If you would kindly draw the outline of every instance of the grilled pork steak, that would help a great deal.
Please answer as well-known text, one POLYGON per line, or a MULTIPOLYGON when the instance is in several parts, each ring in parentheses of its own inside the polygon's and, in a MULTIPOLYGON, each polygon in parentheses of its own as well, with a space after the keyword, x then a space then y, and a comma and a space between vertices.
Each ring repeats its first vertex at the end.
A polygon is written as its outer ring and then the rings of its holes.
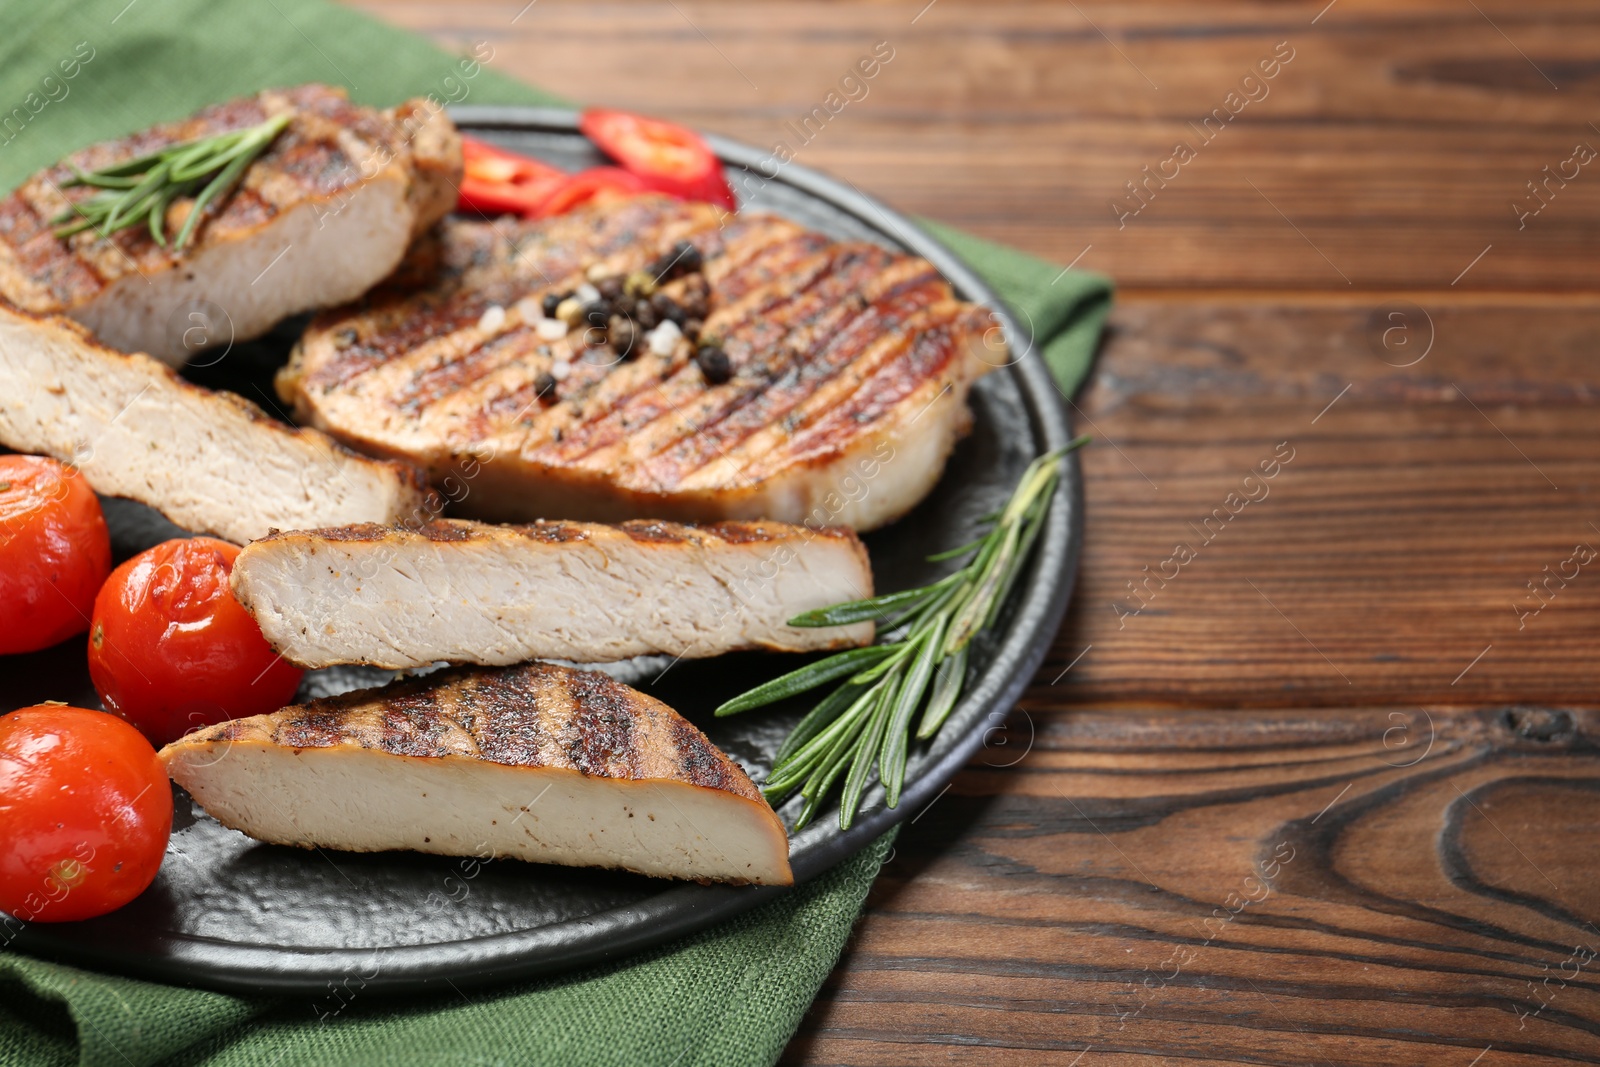
POLYGON ((929 263, 859 242, 838 242, 771 215, 750 214, 723 220, 708 206, 646 197, 533 223, 447 221, 439 244, 392 285, 356 305, 317 317, 280 378, 279 389, 299 417, 366 452, 415 459, 439 485, 456 485, 463 515, 519 522, 546 515, 607 521, 643 515, 693 521, 758 518, 872 529, 904 514, 930 490, 969 419, 966 400, 972 381, 1006 359, 1002 348, 985 350, 988 312, 959 300, 929 263), (587 279, 606 284, 652 264, 686 239, 698 268, 666 280, 656 297, 691 314, 705 304, 701 337, 721 341, 721 351, 700 359, 688 339, 644 341, 656 315, 626 296, 597 309, 608 330, 582 325, 559 338, 541 303, 575 290, 587 279))
POLYGON ((299 528, 364 521, 395 522, 433 514, 422 474, 408 465, 359 457, 318 432, 288 428, 236 395, 210 392, 181 380, 172 370, 147 357, 110 351, 70 319, 27 316, 0 305, 0 444, 19 451, 47 455, 77 466, 97 493, 134 499, 158 509, 177 525, 243 543, 277 528, 299 528))
MULTIPOLYGON (((0 297, 29 313, 70 315, 115 349, 147 352, 177 366, 204 345, 254 338, 288 315, 354 299, 396 268, 412 238, 452 210, 461 173, 460 141, 448 117, 417 100, 384 112, 351 104, 340 89, 310 85, 229 101, 182 120, 81 150, 30 179, 0 204, 0 297), (169 145, 256 125, 286 111, 295 116, 267 150, 248 167, 237 189, 199 227, 189 245, 177 254, 157 244, 144 225, 101 238, 93 230, 57 238, 54 219, 92 189, 61 187, 77 167, 87 171, 160 150, 169 145)), ((179 229, 194 201, 177 199, 168 212, 168 238, 179 229)))
POLYGON ((872 576, 865 548, 848 530, 737 522, 701 527, 642 521, 613 526, 553 522, 502 528, 463 521, 437 521, 415 529, 366 526, 271 535, 244 548, 233 568, 232 587, 273 646, 292 662, 309 667, 354 663, 391 668, 417 667, 441 661, 501 665, 539 658, 603 663, 651 653, 696 658, 747 648, 806 651, 869 643, 873 624, 823 628, 790 628, 785 622, 801 612, 872 595, 872 576))
POLYGON ((744 772, 674 710, 601 674, 542 664, 507 669, 455 671, 219 724, 167 745, 160 754, 170 774, 218 821, 264 842, 352 851, 398 850, 626 869, 653 876, 759 884, 791 884, 786 831, 744 772))

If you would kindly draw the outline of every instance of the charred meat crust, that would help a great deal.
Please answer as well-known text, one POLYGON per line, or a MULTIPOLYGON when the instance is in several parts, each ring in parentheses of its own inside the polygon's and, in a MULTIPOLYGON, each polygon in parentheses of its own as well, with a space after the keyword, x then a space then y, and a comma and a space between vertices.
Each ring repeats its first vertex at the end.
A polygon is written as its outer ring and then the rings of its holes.
MULTIPOLYGON (((460 156, 453 132, 427 129, 421 104, 413 100, 386 113, 350 103, 341 89, 315 84, 269 91, 208 107, 186 118, 85 148, 29 179, 0 204, 0 293, 19 307, 38 313, 64 313, 91 301, 122 277, 181 268, 185 255, 157 245, 146 227, 127 228, 103 240, 90 230, 67 238, 56 237, 54 218, 77 200, 93 195, 91 188, 62 188, 75 169, 91 170, 187 141, 258 124, 270 116, 291 110, 295 119, 247 171, 244 180, 216 214, 202 221, 190 248, 231 241, 262 229, 290 208, 304 203, 338 202, 354 188, 397 163, 410 169, 418 229, 426 228, 447 213, 452 203, 441 198, 440 189, 450 185, 450 160, 460 156)), ((184 217, 193 201, 179 200, 169 210, 169 224, 184 217)))
POLYGON ((672 777, 703 787, 731 793, 766 807, 766 803, 745 773, 675 710, 603 674, 542 663, 499 669, 459 668, 286 708, 275 714, 226 722, 189 734, 179 745, 258 742, 300 749, 348 746, 415 758, 465 757, 508 766, 568 770, 592 777, 626 780, 672 777))

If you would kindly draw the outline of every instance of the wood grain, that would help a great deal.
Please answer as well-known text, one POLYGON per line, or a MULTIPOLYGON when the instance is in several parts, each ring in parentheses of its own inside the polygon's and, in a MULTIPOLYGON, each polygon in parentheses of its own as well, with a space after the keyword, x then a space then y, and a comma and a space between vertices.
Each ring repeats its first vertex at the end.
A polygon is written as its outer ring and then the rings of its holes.
POLYGON ((1043 705, 1409 705, 1419 703, 1588 703, 1600 689, 1600 565, 1565 564, 1580 543, 1600 552, 1600 450, 1591 360, 1600 307, 1339 302, 1321 304, 1142 302, 1118 310, 1100 373, 1078 403, 1079 424, 1101 440, 1084 454, 1090 520, 1075 609, 1029 699, 1043 705), (1273 479, 1246 477, 1285 447, 1294 456, 1273 479), (1048 685, 1091 643, 1092 647, 1056 685, 1048 685), (1172 562, 1180 545, 1194 551, 1189 563, 1172 562))
POLYGON ((912 213, 927 214, 1054 259, 1110 272, 1123 288, 1356 289, 1447 287, 1489 244, 1494 246, 1458 283, 1467 289, 1580 290, 1591 289, 1600 221, 1600 176, 1574 164, 1543 193, 1549 205, 1520 226, 1512 202, 1539 205, 1526 186, 1563 163, 1580 140, 1600 149, 1599 9, 1588 3, 1341 0, 1312 24, 1327 0, 1298 3, 978 3, 947 0, 867 4, 760 3, 647 0, 641 2, 361 0, 365 9, 454 45, 488 40, 497 51, 491 65, 576 100, 663 114, 763 146, 785 140, 803 164, 830 171, 912 213), (895 58, 806 145, 790 130, 881 40, 895 58), (1242 106, 1225 101, 1280 42, 1293 57, 1242 106), (1110 205, 1125 198, 1130 180, 1145 189, 1143 210, 1120 221, 1110 205), (1208 143, 1193 129, 1215 108, 1239 109, 1208 143), (1196 156, 1146 187, 1143 167, 1159 173, 1181 140, 1196 156))
POLYGON ((1587 168, 1532 200, 1526 186, 1600 136, 1600 8, 1577 0, 1348 0, 1272 3, 802 3, 360 0, 359 6, 449 44, 493 43, 496 68, 578 100, 660 113, 761 145, 792 136, 791 128, 877 40, 891 42, 895 58, 797 157, 915 212, 1117 277, 1120 298, 1096 374, 1073 416, 1098 442, 1086 452, 1087 538, 1074 609, 1021 707, 945 793, 907 825, 846 954, 785 1055, 789 1063, 1482 1065, 1600 1062, 1600 749, 1600 561, 1576 563, 1577 545, 1600 547, 1597 237, 1600 178, 1587 168), (1269 86, 1121 225, 1111 205, 1281 42, 1295 52, 1269 86))
POLYGON ((1267 1063, 1272 1064, 1528 1064, 1600 1058, 1600 891, 1591 875, 1600 811, 1594 712, 1430 709, 1252 713, 1071 712, 1024 715, 903 832, 846 958, 789 1054, 789 1062, 1039 1064, 1267 1063))

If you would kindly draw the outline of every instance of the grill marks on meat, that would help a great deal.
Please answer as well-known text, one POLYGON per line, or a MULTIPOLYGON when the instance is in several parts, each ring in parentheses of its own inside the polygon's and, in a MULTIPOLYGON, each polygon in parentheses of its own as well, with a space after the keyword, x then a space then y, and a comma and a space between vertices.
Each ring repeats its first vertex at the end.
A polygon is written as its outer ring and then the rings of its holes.
MULTIPOLYGON (((350 299, 387 275, 400 261, 408 242, 452 210, 460 174, 460 143, 449 120, 417 100, 383 112, 351 104, 340 90, 319 84, 270 91, 205 108, 188 118, 83 149, 25 182, 0 204, 0 296, 27 313, 70 315, 123 351, 146 351, 173 364, 187 356, 182 331, 169 329, 169 316, 206 299, 225 307, 233 327, 232 341, 257 336, 285 315, 350 299), (192 140, 251 126, 288 111, 295 118, 246 171, 239 185, 201 223, 182 253, 158 245, 144 225, 123 229, 102 240, 94 230, 57 238, 53 219, 96 190, 62 187, 76 169, 91 170, 192 140), (284 261, 264 270, 280 252, 284 261)), ((168 237, 180 228, 194 201, 177 200, 168 211, 168 237)))
POLYGON ((507 856, 535 861, 625 868, 657 876, 788 885, 787 841, 782 825, 743 770, 673 709, 602 674, 535 662, 502 670, 458 669, 219 724, 193 733, 161 750, 170 774, 216 819, 263 841, 363 851, 406 849, 450 855, 507 856))
MULTIPOLYGON (((812 411, 821 411, 840 390, 827 391, 829 381, 853 363, 875 364, 881 357, 866 350, 873 333, 866 325, 883 320, 878 307, 884 298, 894 299, 906 275, 934 288, 944 284, 923 260, 894 260, 878 249, 850 249, 847 254, 859 261, 855 267, 830 275, 807 295, 816 311, 785 335, 782 324, 772 327, 765 348, 759 330, 748 331, 756 337, 739 339, 749 361, 761 365, 762 373, 748 381, 736 380, 729 396, 716 392, 721 402, 713 417, 702 420, 696 432, 685 434, 643 460, 643 477, 664 484, 712 484, 720 472, 709 466, 749 441, 770 451, 781 448, 782 438, 755 439, 765 427, 780 426, 810 401, 810 408, 799 412, 794 425, 804 425, 812 411)), ((897 350, 889 343, 886 354, 897 350)))
MULTIPOLYGON (((765 517, 794 522, 806 519, 863 457, 910 456, 875 495, 823 513, 827 520, 869 528, 897 518, 931 487, 955 438, 967 428, 966 391, 1004 352, 979 358, 990 322, 985 310, 959 301, 929 264, 864 243, 838 242, 774 216, 740 215, 722 223, 708 207, 646 197, 539 223, 445 223, 437 272, 421 289, 399 285, 314 322, 278 384, 299 417, 359 447, 423 462, 437 483, 453 474, 470 487, 460 510, 482 517, 514 521, 552 512, 601 520, 642 513, 695 520, 765 517), (584 348, 578 334, 550 343, 512 308, 519 299, 574 289, 594 262, 613 275, 641 268, 683 238, 701 251, 711 304, 702 334, 722 340, 735 374, 725 384, 708 385, 686 340, 664 357, 645 351, 625 361, 609 347, 584 348), (494 304, 512 311, 492 334, 478 328, 483 312, 494 304), (549 372, 559 360, 571 370, 552 386, 549 372)), ((700 281, 681 278, 665 287, 670 295, 700 281)))
POLYGON ((354 382, 364 389, 386 386, 471 351, 488 339, 471 331, 490 305, 508 306, 524 296, 576 283, 588 262, 616 262, 618 271, 643 265, 650 254, 639 247, 673 240, 716 227, 715 210, 703 205, 677 205, 683 210, 667 211, 670 202, 644 198, 611 205, 609 210, 575 212, 537 225, 503 220, 493 223, 447 221, 438 240, 418 250, 428 262, 414 271, 403 271, 350 307, 317 317, 285 371, 281 388, 317 395, 354 382), (386 372, 376 381, 361 380, 374 372, 386 372))
POLYGON ((571 770, 587 776, 618 779, 681 778, 695 785, 724 790, 764 804, 748 777, 700 733, 667 706, 603 674, 543 663, 533 663, 497 670, 460 668, 289 707, 271 714, 229 721, 192 733, 169 748, 214 742, 260 742, 298 749, 357 747, 392 755, 431 759, 463 757, 514 767, 571 770))
POLYGON ((710 459, 709 450, 725 448, 740 425, 725 420, 742 402, 771 389, 787 363, 803 356, 839 327, 849 313, 848 294, 870 283, 870 278, 892 258, 882 250, 845 248, 833 255, 818 254, 788 283, 766 283, 726 314, 713 314, 705 328, 715 335, 727 330, 729 358, 750 372, 722 387, 708 389, 698 368, 688 362, 676 367, 670 376, 655 387, 636 392, 605 415, 531 454, 537 459, 548 455, 555 462, 588 470, 635 469, 644 485, 674 485, 698 468, 680 460, 676 467, 650 464, 651 458, 672 449, 680 456, 698 439, 708 450, 690 454, 710 459), (719 426, 724 431, 713 438, 709 433, 719 426))

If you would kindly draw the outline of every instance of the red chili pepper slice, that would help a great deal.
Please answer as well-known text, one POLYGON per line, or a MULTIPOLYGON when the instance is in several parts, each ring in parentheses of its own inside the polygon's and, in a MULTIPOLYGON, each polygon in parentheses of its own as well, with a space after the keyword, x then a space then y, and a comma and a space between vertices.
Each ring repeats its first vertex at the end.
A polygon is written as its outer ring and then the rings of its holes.
POLYGON ((462 136, 462 147, 464 171, 458 207, 491 215, 513 213, 532 217, 550 194, 570 177, 567 173, 545 163, 498 149, 474 138, 462 136))
POLYGON ((652 190, 642 177, 616 167, 594 167, 574 174, 564 175, 564 180, 555 186, 535 209, 533 217, 546 218, 566 213, 581 205, 596 201, 629 198, 652 190))
POLYGON ((600 149, 626 169, 646 180, 653 189, 686 199, 707 201, 732 209, 737 206, 720 162, 703 139, 693 131, 678 125, 617 110, 589 109, 581 115, 579 127, 600 149))

